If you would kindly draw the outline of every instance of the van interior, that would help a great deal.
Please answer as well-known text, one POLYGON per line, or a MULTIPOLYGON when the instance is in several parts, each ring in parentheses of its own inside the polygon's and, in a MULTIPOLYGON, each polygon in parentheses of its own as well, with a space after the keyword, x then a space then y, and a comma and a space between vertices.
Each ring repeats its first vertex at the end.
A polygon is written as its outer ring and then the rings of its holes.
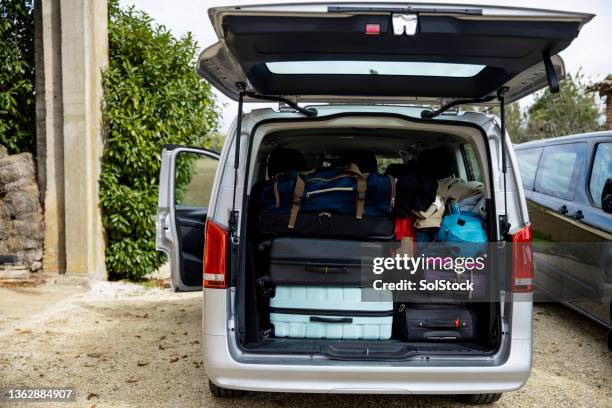
MULTIPOLYGON (((277 131, 266 134, 252 156, 255 161, 251 178, 247 221, 245 225, 247 241, 243 282, 239 282, 238 291, 244 291, 244 296, 236 296, 245 302, 242 308, 238 308, 238 346, 248 353, 317 355, 339 360, 401 361, 416 360, 433 356, 480 356, 494 354, 501 344, 501 322, 499 304, 494 302, 475 302, 470 305, 477 317, 476 334, 470 341, 406 341, 398 331, 399 324, 394 314, 391 339, 378 340, 316 339, 276 337, 269 316, 269 298, 258 291, 257 280, 268 273, 270 254, 261 243, 274 237, 264 235, 257 224, 257 216, 260 211, 261 186, 276 173, 345 165, 356 161, 362 172, 377 172, 381 174, 391 174, 400 166, 413 163, 436 180, 452 176, 464 179, 484 182, 484 195, 488 198, 492 197, 488 166, 489 154, 464 138, 451 134, 391 128, 352 128, 310 129, 306 128, 277 131)), ((487 199, 487 215, 485 221, 490 242, 495 234, 493 200, 487 199)), ((490 273, 489 289, 495 288, 499 278, 490 273)), ((394 311, 401 307, 400 302, 394 302, 394 311)))

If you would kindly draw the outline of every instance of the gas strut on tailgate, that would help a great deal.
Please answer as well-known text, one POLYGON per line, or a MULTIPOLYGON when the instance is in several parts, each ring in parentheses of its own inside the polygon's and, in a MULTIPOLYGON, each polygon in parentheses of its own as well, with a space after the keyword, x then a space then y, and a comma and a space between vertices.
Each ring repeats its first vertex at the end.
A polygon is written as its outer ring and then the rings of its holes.
POLYGON ((265 101, 278 102, 284 103, 296 111, 309 117, 316 117, 318 113, 316 109, 312 108, 305 108, 301 107, 296 103, 287 98, 277 96, 261 95, 254 92, 245 90, 246 87, 244 83, 235 84, 240 92, 238 103, 238 114, 236 128, 236 135, 234 163, 234 180, 232 206, 229 222, 231 238, 233 243, 237 244, 238 240, 237 227, 236 197, 240 152, 240 143, 242 123, 242 119, 244 96, 265 101))

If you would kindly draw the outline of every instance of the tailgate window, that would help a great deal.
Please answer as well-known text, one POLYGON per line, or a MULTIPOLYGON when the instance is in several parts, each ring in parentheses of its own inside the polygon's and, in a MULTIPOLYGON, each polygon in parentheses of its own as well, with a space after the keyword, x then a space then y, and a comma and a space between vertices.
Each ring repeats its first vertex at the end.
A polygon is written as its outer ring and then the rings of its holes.
POLYGON ((473 77, 482 71, 486 67, 483 65, 425 62, 378 61, 303 61, 269 62, 266 65, 270 72, 274 74, 329 74, 352 75, 395 75, 428 76, 453 77, 473 77))

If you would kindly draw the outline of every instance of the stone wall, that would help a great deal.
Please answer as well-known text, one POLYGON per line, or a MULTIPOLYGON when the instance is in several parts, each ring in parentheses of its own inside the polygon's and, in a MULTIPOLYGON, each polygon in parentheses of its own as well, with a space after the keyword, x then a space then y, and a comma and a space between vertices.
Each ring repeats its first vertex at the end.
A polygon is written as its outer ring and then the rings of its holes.
POLYGON ((8 155, 6 148, 0 145, 0 255, 17 255, 20 261, 33 272, 39 270, 42 266, 44 231, 42 211, 39 199, 39 191, 37 183, 34 160, 30 153, 23 153, 12 155, 8 155))

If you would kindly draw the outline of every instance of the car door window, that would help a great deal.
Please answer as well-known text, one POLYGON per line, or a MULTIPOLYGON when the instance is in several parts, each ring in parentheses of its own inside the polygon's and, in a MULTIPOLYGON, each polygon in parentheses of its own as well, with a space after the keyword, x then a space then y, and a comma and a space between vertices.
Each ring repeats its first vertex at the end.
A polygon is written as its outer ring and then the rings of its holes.
POLYGON ((197 291, 202 290, 203 255, 205 247, 205 230, 208 217, 208 208, 219 156, 218 153, 205 149, 174 145, 167 145, 162 149, 156 225, 156 248, 169 256, 172 286, 177 291, 197 291))
POLYGON ((533 190, 537 168, 543 148, 539 147, 540 148, 534 148, 515 151, 516 153, 519 169, 524 189, 529 190, 533 190))
POLYGON ((464 160, 469 181, 478 181, 482 182, 482 176, 480 167, 473 146, 466 144, 462 146, 463 148, 464 160))
POLYGON ((539 192, 543 193, 563 199, 569 200, 573 199, 575 191, 577 175, 583 163, 586 152, 586 143, 571 143, 567 144, 550 146, 544 148, 543 155, 536 177, 535 190, 539 192))
POLYGON ((203 207, 207 207, 209 202, 218 161, 213 158, 199 154, 190 152, 181 152, 176 156, 175 187, 175 204, 178 206, 203 207))
POLYGON ((597 145, 590 177, 589 188, 593 203, 596 207, 601 208, 601 196, 606 180, 612 176, 612 143, 601 143, 597 145))

